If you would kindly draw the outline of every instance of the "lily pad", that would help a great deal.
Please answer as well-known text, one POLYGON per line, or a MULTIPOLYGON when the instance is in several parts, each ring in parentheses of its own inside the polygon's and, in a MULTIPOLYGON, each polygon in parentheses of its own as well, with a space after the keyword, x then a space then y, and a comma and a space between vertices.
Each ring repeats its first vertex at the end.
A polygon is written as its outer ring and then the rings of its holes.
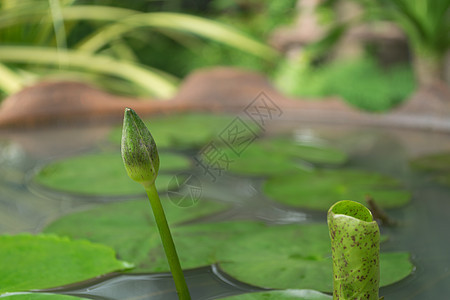
POLYGON ((442 172, 450 172, 450 152, 444 152, 442 153, 437 153, 429 155, 422 156, 414 159, 409 162, 413 168, 425 171, 442 172))
MULTIPOLYGON (((124 167, 120 153, 101 153, 91 154, 74 157, 51 163, 38 172, 34 178, 35 182, 48 188, 77 194, 92 195, 103 195, 107 196, 120 195, 134 195, 145 194, 143 187, 129 178, 124 167)), ((170 182, 174 175, 164 174, 167 171, 174 171, 185 170, 189 168, 191 164, 190 160, 186 157, 179 154, 160 152, 161 169, 156 181, 156 185, 159 191, 171 189, 170 182)))
POLYGON ((298 158, 311 163, 334 165, 340 165, 346 162, 348 158, 346 153, 332 146, 323 144, 313 144, 297 142, 291 138, 284 137, 286 138, 281 138, 262 140, 263 145, 267 148, 275 152, 281 153, 289 157, 298 158))
POLYGON ((264 176, 295 172, 306 168, 302 163, 311 163, 325 165, 336 165, 343 164, 347 159, 346 154, 339 150, 331 147, 295 143, 294 140, 287 138, 278 138, 276 139, 263 139, 253 142, 239 152, 229 147, 224 147, 217 149, 217 153, 204 152, 202 158, 207 163, 214 167, 220 165, 221 168, 234 173, 257 176, 264 176), (211 158, 218 158, 212 162, 211 158))
POLYGON ((415 169, 423 171, 431 172, 433 177, 440 183, 446 185, 450 185, 450 152, 445 152, 429 155, 423 156, 410 161, 411 166, 415 169))
MULTIPOLYGON (((255 234, 239 237, 222 246, 217 254, 221 267, 226 273, 243 282, 260 287, 279 289, 312 289, 324 292, 332 292, 332 267, 330 243, 327 225, 321 224, 310 224, 308 225, 290 225, 269 227, 255 234)), ((403 279, 412 272, 413 266, 409 261, 409 253, 399 252, 393 253, 382 253, 380 257, 380 267, 381 287, 403 279)))
POLYGON ((13 295, 5 296, 1 296, 2 300, 4 299, 9 300, 48 300, 46 299, 55 300, 87 300, 87 298, 83 298, 72 296, 58 294, 38 293, 22 293, 13 295))
POLYGON ((366 196, 370 195, 382 208, 390 208, 399 207, 408 203, 411 197, 410 193, 402 188, 401 184, 395 179, 381 174, 348 169, 346 170, 321 170, 310 172, 298 172, 295 174, 274 177, 266 181, 263 187, 264 193, 273 199, 292 206, 325 211, 339 199, 351 199, 361 203, 365 202, 366 196))
POLYGON ((41 235, 35 236, 27 234, 12 236, 0 236, 0 257, 1 261, 0 276, 0 294, 4 293, 56 287, 89 279, 104 274, 119 270, 128 269, 132 265, 116 259, 114 251, 106 246, 92 243, 84 240, 74 241, 52 235, 41 235))
POLYGON ((221 154, 230 162, 223 168, 233 173, 257 176, 264 176, 301 171, 301 166, 286 155, 269 150, 258 143, 254 143, 247 148, 238 156, 231 148, 222 148, 221 154))
POLYGON ((304 289, 306 290, 291 290, 273 291, 263 292, 249 293, 230 297, 222 298, 228 300, 258 300, 262 299, 267 300, 287 300, 291 299, 308 300, 330 300, 334 298, 329 295, 321 293, 317 291, 304 289))
MULTIPOLYGON (((183 269, 198 267, 219 262, 224 271, 244 282, 269 288, 302 288, 330 291, 332 271, 330 252, 330 243, 326 224, 269 226, 256 222, 234 222, 202 223, 190 225, 179 224, 194 219, 193 214, 198 214, 200 209, 194 209, 190 213, 183 209, 166 207, 167 217, 172 223, 171 229, 183 269), (324 278, 330 278, 326 284, 324 278)), ((94 210, 70 215, 50 225, 45 231, 69 236, 73 238, 87 238, 113 247, 121 258, 129 260, 137 265, 137 272, 161 272, 169 270, 157 231, 150 215, 141 202, 128 202, 102 206, 94 210)), ((382 273, 385 277, 383 283, 387 284, 398 280, 409 274, 412 268, 405 253, 396 260, 391 258, 393 254, 385 254, 390 260, 383 262, 385 256, 382 255, 382 273)))
MULTIPOLYGON (((145 122, 157 144, 158 148, 172 148, 181 149, 200 148, 213 140, 219 140, 221 135, 226 130, 232 126, 233 121, 236 117, 227 115, 223 115, 199 113, 191 113, 187 114, 182 114, 162 115, 153 117, 145 122)), ((247 134, 251 136, 256 135, 260 130, 256 124, 246 120, 246 128, 250 128, 247 134)), ((111 140, 119 143, 121 139, 122 129, 118 128, 111 133, 111 140)))
MULTIPOLYGON (((122 259, 126 259, 136 264, 136 272, 157 272, 169 270, 161 244, 160 238, 153 218, 148 200, 140 200, 104 205, 91 210, 68 215, 56 221, 48 226, 44 231, 76 238, 85 238, 95 242, 106 244, 114 248, 122 259)), ((238 224, 231 224, 222 229, 213 230, 214 226, 206 228, 201 227, 201 231, 196 231, 196 226, 171 226, 172 233, 184 268, 192 268, 210 264, 215 261, 210 252, 203 250, 217 247, 216 243, 221 239, 225 239, 226 235, 223 231, 240 231, 238 224), (223 236, 214 236, 219 234, 223 236), (192 229, 183 228, 188 227, 192 229)), ((174 224, 191 221, 223 210, 226 206, 222 204, 201 199, 197 205, 189 208, 180 208, 172 204, 168 198, 161 198, 169 223, 174 224)))

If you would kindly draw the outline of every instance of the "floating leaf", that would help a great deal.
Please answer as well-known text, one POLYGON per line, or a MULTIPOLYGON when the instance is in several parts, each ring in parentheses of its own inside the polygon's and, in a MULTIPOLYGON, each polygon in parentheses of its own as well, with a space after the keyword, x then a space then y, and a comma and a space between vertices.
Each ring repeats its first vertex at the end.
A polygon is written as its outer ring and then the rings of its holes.
MULTIPOLYGON (((153 117, 145 122, 147 127, 151 132, 159 149, 171 147, 177 149, 200 148, 204 146, 209 142, 215 140, 220 140, 220 136, 227 130, 232 123, 235 117, 224 115, 220 115, 196 113, 188 114, 165 115, 153 117)), ((111 133, 111 140, 119 143, 121 138, 122 130, 118 128, 111 133)), ((247 122, 246 123, 252 131, 248 134, 255 134, 259 132, 259 127, 253 123, 247 122)))
MULTIPOLYGON (((51 224, 45 231, 75 238, 85 238, 95 242, 106 244, 114 248, 122 259, 127 259, 136 264, 136 272, 149 272, 168 271, 168 267, 151 211, 150 205, 147 200, 140 200, 104 205, 97 208, 87 211, 72 214, 64 217, 51 224)), ((172 233, 184 268, 190 268, 212 264, 214 260, 209 253, 197 255, 204 252, 203 248, 218 247, 214 244, 223 237, 214 237, 220 230, 213 231, 208 236, 204 230, 199 233, 191 232, 185 232, 184 226, 178 227, 172 225, 172 233)), ((224 210, 225 205, 201 199, 196 206, 185 208, 175 207, 168 198, 161 198, 169 223, 174 224, 189 221, 224 210)), ((230 230, 239 230, 230 228, 238 225, 229 225, 230 230)), ((210 232, 211 229, 202 229, 210 232)))
POLYGON ((412 167, 422 170, 426 171, 445 172, 450 171, 450 153, 446 152, 442 153, 437 153, 429 155, 422 156, 414 159, 410 162, 412 167))
POLYGON ((294 162, 287 156, 283 154, 268 150, 268 149, 256 143, 251 145, 247 148, 239 155, 233 152, 233 150, 229 148, 225 148, 221 149, 221 153, 226 157, 229 162, 225 167, 225 169, 233 173, 258 176, 266 176, 276 174, 295 172, 300 170, 300 165, 294 162))
MULTIPOLYGON (((264 176, 295 172, 305 168, 300 162, 316 163, 321 164, 343 164, 348 157, 341 151, 331 147, 327 147, 299 144, 288 138, 279 138, 275 139, 262 139, 254 142, 237 154, 234 150, 226 146, 219 150, 222 157, 226 158, 227 163, 224 168, 234 173, 260 176, 264 176)), ((207 156, 205 161, 208 162, 207 156)))
POLYGON ((264 185, 263 190, 269 197, 286 204, 293 206, 326 211, 330 206, 334 204, 335 199, 352 199, 358 202, 363 203, 368 195, 372 197, 382 208, 392 208, 401 206, 409 202, 411 196, 410 193, 403 189, 398 181, 393 178, 380 174, 354 170, 319 170, 312 172, 299 172, 293 174, 271 178, 264 185))
MULTIPOLYGON (((34 181, 46 187, 56 190, 69 192, 78 194, 95 195, 137 195, 145 193, 143 187, 129 178, 125 169, 119 152, 117 153, 105 153, 91 154, 74 157, 51 163, 38 172, 35 177, 34 181)), ((158 190, 166 190, 171 187, 169 184, 173 176, 162 172, 167 171, 175 171, 188 169, 190 165, 190 161, 187 157, 177 154, 160 152, 161 168, 161 172, 157 178, 156 183, 158 190)))
POLYGON ((414 169, 431 172, 436 180, 441 183, 446 185, 450 185, 450 152, 444 152, 442 153, 438 153, 424 156, 411 160, 410 164, 414 169))
POLYGON ((308 144, 297 142, 290 138, 278 138, 274 139, 263 140, 263 145, 269 149, 275 152, 281 153, 287 156, 304 160, 311 163, 326 164, 339 165, 344 163, 348 158, 345 152, 333 147, 326 145, 312 144, 308 144))
MULTIPOLYGON (((332 270, 328 229, 325 224, 274 226, 270 227, 256 222, 231 222, 203 223, 192 225, 172 226, 172 233, 184 269, 197 267, 219 262, 225 271, 239 280, 264 287, 277 288, 309 288, 326 291, 331 290, 332 270)), ((149 208, 145 208, 146 201, 107 204, 90 211, 69 215, 50 225, 45 231, 69 236, 73 238, 87 238, 96 242, 100 242, 115 248, 120 257, 136 264, 138 272, 156 272, 169 271, 155 226, 149 213, 149 208)), ((406 255, 389 260, 385 269, 383 269, 383 254, 381 268, 385 284, 398 280, 409 274, 412 268, 406 255)), ((166 206, 167 219, 173 223, 182 222, 194 219, 191 214, 199 212, 202 201, 199 206, 187 209, 182 209, 166 206)), ((390 258, 395 254, 385 254, 390 258)))
POLYGON ((6 296, 2 296, 1 298, 7 300, 48 300, 46 299, 55 300, 78 300, 82 299, 86 300, 88 298, 79 298, 79 297, 63 295, 59 294, 37 293, 21 293, 19 294, 6 296))
MULTIPOLYGON (((280 289, 313 289, 325 292, 332 292, 332 270, 331 251, 327 225, 321 224, 275 226, 266 228, 255 234, 239 237, 223 245, 217 254, 221 267, 226 273, 243 282, 260 287, 280 289)), ((381 286, 387 285, 400 280, 410 274, 413 268, 407 253, 383 253, 380 258, 381 264, 381 286)))
POLYGON ((115 259, 115 252, 107 246, 96 244, 83 240, 75 241, 51 235, 41 235, 35 236, 27 234, 13 236, 0 236, 0 257, 1 261, 0 276, 0 294, 8 292, 25 291, 36 289, 50 288, 77 282, 118 270, 130 268, 129 264, 115 259))
POLYGON ((267 300, 287 300, 291 299, 308 300, 330 300, 334 298, 329 295, 321 293, 317 291, 304 289, 305 290, 291 290, 273 291, 263 292, 249 293, 230 297, 222 298, 228 300, 258 300, 262 299, 267 300))

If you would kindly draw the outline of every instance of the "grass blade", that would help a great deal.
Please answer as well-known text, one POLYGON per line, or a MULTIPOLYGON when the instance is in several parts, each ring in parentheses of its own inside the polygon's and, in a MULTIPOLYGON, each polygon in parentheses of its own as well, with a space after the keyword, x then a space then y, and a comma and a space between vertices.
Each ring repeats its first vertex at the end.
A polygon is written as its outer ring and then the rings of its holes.
POLYGON ((66 50, 57 52, 54 48, 10 46, 2 46, 0 49, 0 57, 3 62, 41 64, 55 66, 65 65, 69 68, 80 68, 122 78, 132 82, 153 96, 164 99, 173 96, 176 90, 175 84, 164 76, 145 67, 134 63, 120 61, 107 56, 99 55, 93 55, 80 51, 66 50), (65 63, 60 63, 62 58, 65 63))

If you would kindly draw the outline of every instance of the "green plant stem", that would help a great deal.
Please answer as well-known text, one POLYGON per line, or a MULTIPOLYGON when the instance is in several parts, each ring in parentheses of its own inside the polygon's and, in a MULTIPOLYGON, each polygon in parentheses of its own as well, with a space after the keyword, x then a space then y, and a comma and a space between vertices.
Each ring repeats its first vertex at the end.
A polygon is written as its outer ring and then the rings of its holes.
POLYGON ((155 219, 160 235, 162 242, 174 280, 177 292, 180 300, 189 300, 191 299, 187 285, 185 281, 184 275, 182 271, 180 263, 172 237, 165 215, 161 202, 154 183, 148 185, 144 185, 152 208, 155 219))

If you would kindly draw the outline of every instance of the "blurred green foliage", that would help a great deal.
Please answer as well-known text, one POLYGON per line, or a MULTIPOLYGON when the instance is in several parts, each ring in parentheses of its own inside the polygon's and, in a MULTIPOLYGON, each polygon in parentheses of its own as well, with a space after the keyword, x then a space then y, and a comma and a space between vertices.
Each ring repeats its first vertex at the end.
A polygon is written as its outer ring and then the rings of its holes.
MULTIPOLYGON (((215 66, 234 66, 261 72, 272 78, 280 89, 292 96, 305 97, 341 96, 353 106, 370 111, 383 111, 396 106, 415 89, 412 67, 404 65, 383 68, 370 56, 349 61, 327 61, 328 54, 348 27, 356 23, 377 20, 394 20, 405 30, 414 45, 422 45, 420 53, 442 53, 450 43, 448 10, 450 0, 428 0, 358 1, 364 9, 362 14, 346 23, 336 23, 337 14, 333 9, 334 5, 341 0, 325 0, 316 11, 319 23, 330 26, 330 32, 319 42, 309 46, 306 55, 301 56, 300 61, 286 61, 281 59, 266 44, 274 30, 282 26, 294 24, 298 16, 297 0, 274 1, 270 0, 175 0, 165 1, 143 0, 128 1, 114 0, 26 0, 20 1, 5 0, 1 3, 0 20, 0 52, 10 46, 45 46, 56 51, 45 53, 56 58, 62 50, 82 50, 90 56, 79 59, 102 59, 106 57, 118 63, 116 71, 106 70, 93 64, 82 64, 74 68, 61 64, 50 66, 42 61, 37 65, 28 60, 5 61, 0 57, 0 75, 4 80, 0 84, 0 97, 15 92, 31 79, 51 76, 61 76, 61 69, 66 76, 83 77, 117 93, 146 96, 156 91, 149 91, 146 79, 137 85, 129 82, 136 79, 136 75, 126 73, 120 64, 131 64, 152 78, 157 77, 168 86, 160 95, 170 95, 174 93, 179 79, 199 68, 215 66), (247 46, 237 41, 236 36, 202 31, 211 20, 250 42, 247 46), (106 14, 116 14, 108 17, 87 13, 83 16, 77 16, 69 9, 82 8, 93 11, 104 7, 106 14), (194 27, 184 26, 176 17, 188 16, 184 13, 189 13, 193 24, 200 20, 207 23, 198 23, 194 27), (48 11, 51 2, 60 4, 62 19, 54 19, 55 11, 48 11), (174 17, 172 27, 162 23, 164 16, 174 17), (175 15, 163 15, 170 11, 175 15)), ((164 86, 153 82, 153 86, 164 86)), ((17 50, 11 47, 10 52, 17 50)))
POLYGON ((409 96, 415 88, 414 75, 410 66, 404 65, 398 65, 383 69, 373 58, 368 56, 358 59, 346 61, 337 61, 319 66, 310 65, 308 60, 294 64, 286 62, 282 65, 275 76, 275 81, 278 87, 291 96, 300 97, 315 97, 340 96, 351 105, 360 109, 376 112, 385 111, 399 104, 409 96))
MULTIPOLYGON (((126 8, 122 8, 124 1, 95 1, 83 6, 86 1, 64 0, 28 0, 18 1, 4 0, 0 5, 0 75, 3 79, 0 83, 0 90, 5 94, 13 93, 19 90, 27 83, 49 76, 68 77, 91 81, 117 92, 127 93, 136 96, 154 96, 160 98, 168 98, 176 92, 177 75, 187 73, 186 69, 192 70, 186 62, 190 56, 181 54, 179 49, 184 47, 190 51, 192 55, 198 55, 204 44, 210 40, 243 53, 260 61, 271 61, 277 57, 276 51, 246 34, 220 22, 182 13, 161 11, 165 6, 150 5, 150 1, 136 1, 126 8), (129 7, 142 9, 135 11, 129 7), (98 3, 111 5, 95 5, 98 3)), ((167 1, 166 4, 176 3, 181 1, 167 1)), ((176 11, 177 5, 171 5, 172 10, 176 11)))
MULTIPOLYGON (((224 46, 220 43, 212 40, 191 39, 185 48, 177 47, 173 40, 159 36, 156 41, 159 45, 151 50, 157 55, 146 55, 144 59, 148 64, 162 67, 170 73, 183 78, 195 69, 216 66, 232 66, 262 72, 270 76, 277 67, 279 60, 262 60, 256 56, 238 49, 224 46)), ((212 18, 224 24, 228 24, 248 36, 263 43, 267 41, 273 30, 280 26, 294 22, 297 13, 295 9, 296 0, 273 1, 269 0, 214 0, 209 2, 200 10, 194 12, 204 18, 212 18)))

